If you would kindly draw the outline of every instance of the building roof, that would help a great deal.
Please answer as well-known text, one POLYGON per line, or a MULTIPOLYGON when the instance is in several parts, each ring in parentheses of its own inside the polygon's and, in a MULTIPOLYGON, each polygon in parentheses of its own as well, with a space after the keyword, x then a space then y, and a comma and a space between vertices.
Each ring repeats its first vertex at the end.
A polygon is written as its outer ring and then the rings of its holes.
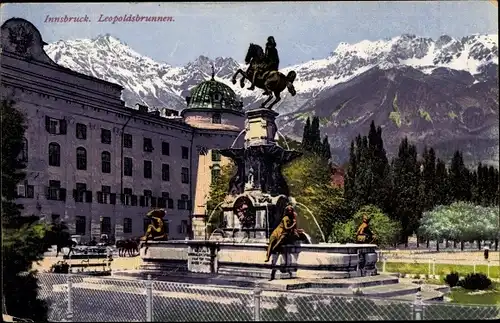
POLYGON ((190 96, 186 97, 186 100, 188 105, 187 109, 209 109, 232 110, 241 112, 243 107, 243 103, 237 100, 235 92, 228 86, 221 82, 215 80, 213 69, 212 67, 212 78, 201 83, 191 90, 190 96))

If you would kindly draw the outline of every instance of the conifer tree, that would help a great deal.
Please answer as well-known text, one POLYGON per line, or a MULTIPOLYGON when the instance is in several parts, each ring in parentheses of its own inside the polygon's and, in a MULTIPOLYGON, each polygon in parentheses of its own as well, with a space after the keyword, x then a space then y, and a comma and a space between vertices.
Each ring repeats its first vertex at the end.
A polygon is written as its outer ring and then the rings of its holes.
POLYGON ((351 202, 354 201, 356 193, 355 186, 355 182, 357 170, 357 161, 356 154, 357 148, 355 145, 354 141, 351 141, 349 162, 345 173, 344 186, 344 194, 345 200, 348 205, 348 210, 350 214, 354 214, 355 211, 351 202))
POLYGON ((331 148, 329 143, 328 136, 325 135, 324 139, 323 137, 322 147, 322 151, 321 155, 326 161, 330 160, 332 156, 331 153, 331 148))
POLYGON ((303 151, 310 151, 311 147, 311 139, 310 141, 311 135, 311 122, 309 117, 308 117, 304 126, 303 136, 302 141, 302 147, 303 151))
POLYGON ((436 164, 436 174, 435 178, 436 186, 436 192, 435 205, 449 205, 451 202, 451 198, 449 192, 449 187, 448 174, 447 170, 446 165, 442 160, 438 158, 436 164))
POLYGON ((311 143, 311 147, 310 151, 314 153, 319 155, 322 151, 321 146, 321 138, 320 127, 319 118, 316 116, 314 116, 311 125, 310 139, 311 143))
POLYGON ((454 154, 451 163, 449 171, 449 185, 451 198, 453 202, 464 201, 470 201, 470 190, 469 173, 463 162, 463 157, 461 152, 457 150, 454 154))
POLYGON ((407 138, 404 138, 399 147, 398 155, 395 159, 394 164, 393 191, 393 195, 395 203, 393 216, 397 217, 402 227, 402 237, 407 246, 407 238, 418 228, 418 221, 420 214, 418 199, 419 175, 419 168, 417 160, 417 153, 415 145, 409 145, 407 138))
POLYGON ((422 155, 421 174, 420 197, 422 212, 424 212, 432 209, 436 203, 437 198, 436 195, 436 159, 435 152, 433 148, 428 149, 425 147, 422 155))

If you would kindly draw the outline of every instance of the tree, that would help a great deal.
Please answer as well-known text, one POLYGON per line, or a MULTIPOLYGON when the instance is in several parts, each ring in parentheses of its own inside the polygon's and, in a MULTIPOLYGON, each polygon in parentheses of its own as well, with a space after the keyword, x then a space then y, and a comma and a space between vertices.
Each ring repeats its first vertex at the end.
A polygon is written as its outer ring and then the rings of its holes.
POLYGON ((469 177, 469 171, 465 166, 463 161, 463 157, 461 152, 457 150, 454 154, 450 167, 449 172, 449 176, 448 178, 449 182, 450 194, 452 201, 470 201, 471 197, 469 177))
POLYGON ((320 126, 319 117, 315 116, 312 121, 311 124, 311 131, 310 135, 311 145, 311 152, 315 153, 316 154, 320 154, 322 149, 321 148, 321 139, 320 126))
POLYGON ((21 215, 22 205, 16 204, 17 192, 17 186, 25 177, 23 170, 26 166, 19 157, 22 150, 24 133, 26 129, 24 115, 14 107, 14 102, 5 100, 0 103, 1 129, 1 148, 2 208, 1 212, 2 218, 3 293, 6 309, 9 315, 32 319, 38 321, 47 321, 47 306, 45 302, 37 298, 38 289, 36 271, 32 270, 33 263, 42 259, 44 253, 49 247, 45 240, 46 226, 38 222, 38 218, 33 216, 25 217, 21 215))
POLYGON ((324 159, 329 160, 330 160, 332 156, 331 153, 331 147, 328 138, 329 137, 325 135, 321 146, 321 154, 320 154, 324 159))
POLYGON ((346 196, 352 213, 359 209, 360 206, 370 204, 376 205, 386 212, 390 211, 391 189, 391 184, 390 180, 391 172, 390 167, 383 144, 381 127, 376 127, 373 121, 371 121, 368 137, 359 135, 354 142, 351 143, 350 159, 345 182, 346 196))
POLYGON ((304 126, 302 142, 302 150, 305 151, 309 151, 312 149, 311 134, 311 122, 309 117, 308 117, 304 126))
POLYGON ((331 241, 339 243, 354 243, 356 240, 356 232, 362 221, 365 214, 370 220, 370 226, 377 238, 377 244, 380 246, 388 246, 394 244, 400 233, 401 229, 399 223, 390 219, 388 216, 383 213, 381 209, 373 205, 367 205, 360 208, 355 214, 353 218, 348 221, 341 223, 335 224, 331 237, 331 241))
POLYGON ((298 226, 303 228, 315 240, 323 240, 321 231, 326 239, 335 222, 342 221, 345 217, 342 189, 334 187, 331 183, 331 172, 327 161, 319 156, 311 154, 300 157, 292 162, 284 168, 283 173, 290 189, 290 195, 294 197, 298 203, 298 226), (318 223, 320 228, 316 226, 315 219, 318 223))
MULTIPOLYGON (((419 233, 427 238, 437 240, 445 239, 457 241, 460 241, 462 250, 464 241, 478 241, 478 248, 481 240, 491 240, 495 238, 497 233, 497 226, 498 210, 493 207, 485 207, 476 205, 466 202, 455 202, 448 206, 438 206, 432 210, 424 213, 420 223, 419 233)), ((437 247, 439 251, 439 243, 437 247)))
POLYGON ((370 195, 372 175, 372 170, 370 166, 371 159, 370 152, 368 148, 368 140, 366 136, 361 137, 357 138, 357 151, 356 156, 357 164, 357 168, 354 185, 355 194, 351 202, 351 210, 358 210, 362 205, 366 204, 367 198, 370 195))
POLYGON ((428 149, 425 146, 422 157, 423 157, 421 172, 420 195, 421 207, 422 211, 427 211, 433 208, 436 203, 436 158, 435 153, 433 148, 428 149))
POLYGON ((350 213, 354 213, 356 209, 352 209, 352 202, 356 196, 355 183, 356 176, 357 170, 357 162, 356 151, 357 153, 356 147, 354 141, 351 142, 349 160, 345 174, 344 185, 344 195, 346 203, 346 207, 347 207, 350 213))
POLYGON ((207 201, 206 208, 207 212, 206 216, 207 226, 207 235, 210 236, 210 234, 222 224, 223 216, 223 212, 220 207, 222 203, 228 195, 229 188, 229 184, 231 177, 235 174, 236 170, 235 164, 231 162, 221 167, 221 171, 219 176, 211 183, 209 197, 207 201))
POLYGON ((417 162, 417 154, 416 147, 408 143, 406 136, 402 141, 399 147, 398 156, 394 159, 393 180, 393 197, 394 201, 393 214, 399 221, 403 230, 402 236, 407 246, 408 238, 417 228, 420 216, 420 212, 418 199, 419 177, 419 166, 417 162))
POLYGON ((436 192, 435 201, 434 205, 449 205, 451 202, 449 191, 449 185, 448 174, 447 170, 446 165, 442 160, 438 158, 436 164, 436 176, 435 174, 436 192))

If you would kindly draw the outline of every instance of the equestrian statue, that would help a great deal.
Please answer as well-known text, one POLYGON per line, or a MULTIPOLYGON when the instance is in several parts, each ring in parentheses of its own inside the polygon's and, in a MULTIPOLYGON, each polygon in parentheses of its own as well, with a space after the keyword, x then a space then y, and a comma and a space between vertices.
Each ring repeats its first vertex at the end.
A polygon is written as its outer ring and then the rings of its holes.
POLYGON ((269 36, 267 40, 265 53, 260 45, 251 43, 247 52, 245 59, 245 63, 249 66, 247 70, 238 69, 232 79, 232 83, 236 84, 236 77, 241 73, 240 85, 243 89, 245 85, 245 79, 247 79, 252 83, 248 90, 253 90, 257 87, 264 90, 263 94, 268 96, 267 100, 260 107, 265 108, 267 103, 271 101, 274 93, 275 100, 266 108, 271 109, 275 104, 281 100, 280 93, 286 88, 292 96, 296 96, 296 91, 293 85, 296 75, 296 71, 290 71, 286 76, 282 73, 278 71, 279 65, 279 59, 278 52, 276 48, 276 43, 273 36, 269 36))

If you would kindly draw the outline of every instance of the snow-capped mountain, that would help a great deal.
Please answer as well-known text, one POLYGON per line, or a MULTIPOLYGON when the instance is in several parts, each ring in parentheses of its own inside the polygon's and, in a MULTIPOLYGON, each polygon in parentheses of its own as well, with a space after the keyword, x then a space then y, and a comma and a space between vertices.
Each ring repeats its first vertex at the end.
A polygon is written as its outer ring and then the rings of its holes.
MULTIPOLYGON (((300 135, 302 124, 306 116, 321 114, 334 149, 343 148, 338 152, 342 160, 349 142, 357 133, 365 133, 364 125, 371 116, 377 115, 378 123, 385 127, 395 122, 393 102, 395 96, 399 95, 400 114, 404 114, 408 122, 398 122, 398 130, 393 133, 399 140, 402 136, 407 135, 423 142, 425 138, 434 138, 437 134, 438 121, 433 122, 433 131, 416 128, 412 118, 420 118, 421 112, 415 114, 413 110, 429 112, 430 117, 441 105, 452 104, 459 123, 442 127, 464 127, 463 114, 465 109, 490 102, 496 102, 495 117, 498 121, 498 92, 491 88, 492 81, 498 88, 498 35, 474 35, 457 39, 444 35, 435 40, 407 34, 390 39, 371 41, 366 40, 355 44, 341 43, 328 57, 280 69, 284 74, 293 69, 298 74, 294 84, 298 94, 294 97, 283 91, 283 100, 274 107, 280 113, 279 126, 288 135, 300 135), (365 83, 369 78, 374 84, 365 83), (466 99, 463 93, 470 93, 466 99), (336 109, 341 104, 342 111, 336 109)), ((230 57, 212 59, 202 56, 182 67, 174 66, 141 55, 119 40, 109 35, 103 35, 90 40, 84 39, 55 42, 45 47, 46 52, 56 63, 82 73, 110 81, 124 86, 123 98, 129 107, 141 102, 151 107, 166 107, 180 110, 185 107, 185 97, 192 87, 210 77, 212 64, 215 65, 216 79, 228 85, 243 99, 246 108, 254 107, 264 99, 260 90, 252 92, 230 82, 231 77, 238 68, 247 69, 245 65, 230 57)), ((489 135, 498 138, 498 130, 488 130, 489 135)))

